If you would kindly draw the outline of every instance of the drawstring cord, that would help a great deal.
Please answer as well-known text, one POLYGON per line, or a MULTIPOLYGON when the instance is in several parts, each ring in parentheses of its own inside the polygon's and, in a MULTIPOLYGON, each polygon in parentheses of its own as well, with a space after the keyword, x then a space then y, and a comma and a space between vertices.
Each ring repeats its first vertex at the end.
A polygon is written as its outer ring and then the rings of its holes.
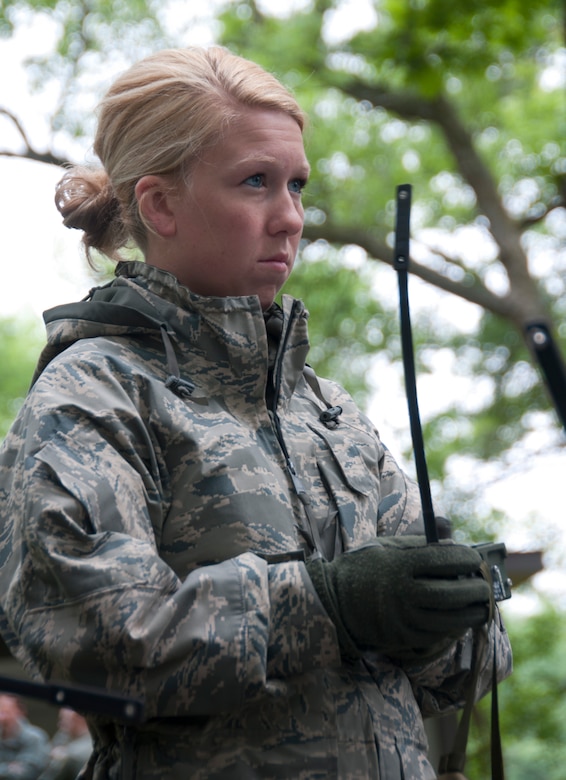
POLYGON ((166 325, 162 322, 160 329, 166 355, 169 374, 164 385, 179 397, 183 399, 189 398, 195 390, 195 385, 188 380, 181 378, 180 371, 176 355, 166 325))
POLYGON ((318 399, 325 405, 326 409, 319 415, 319 419, 327 428, 332 429, 338 427, 339 421, 339 417, 343 411, 341 406, 334 406, 327 401, 323 394, 317 377, 313 369, 309 365, 305 364, 303 371, 305 379, 318 399))

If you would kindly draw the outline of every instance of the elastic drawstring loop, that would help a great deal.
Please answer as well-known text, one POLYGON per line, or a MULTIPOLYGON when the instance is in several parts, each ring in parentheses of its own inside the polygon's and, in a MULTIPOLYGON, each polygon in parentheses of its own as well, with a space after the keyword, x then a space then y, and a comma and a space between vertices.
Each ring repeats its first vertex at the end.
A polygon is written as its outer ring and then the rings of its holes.
POLYGON ((319 419, 327 428, 332 429, 338 427, 339 421, 339 417, 343 411, 342 406, 334 406, 326 400, 323 394, 317 377, 314 371, 309 365, 305 365, 303 371, 305 379, 318 399, 325 405, 326 409, 319 414, 319 419))
POLYGON ((179 397, 183 399, 189 398, 195 390, 195 385, 191 382, 180 377, 180 371, 175 351, 168 332, 166 324, 162 323, 160 326, 161 335, 165 350, 169 375, 165 382, 165 386, 173 392, 179 397))

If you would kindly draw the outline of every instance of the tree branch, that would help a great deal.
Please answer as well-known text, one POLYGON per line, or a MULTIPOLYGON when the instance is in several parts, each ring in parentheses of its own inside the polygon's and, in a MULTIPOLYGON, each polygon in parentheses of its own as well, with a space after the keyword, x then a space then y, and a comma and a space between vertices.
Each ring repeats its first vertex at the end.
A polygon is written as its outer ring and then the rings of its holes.
POLYGON ((526 229, 541 222, 553 211, 558 208, 566 208, 566 201, 560 196, 556 196, 538 214, 522 219, 520 224, 523 229, 526 229))
MULTIPOLYGON (((410 264, 411 273, 423 280, 441 289, 482 307, 501 317, 508 319, 513 319, 513 310, 509 296, 498 296, 490 291, 471 273, 467 271, 467 279, 471 280, 469 284, 456 281, 438 272, 411 259, 410 264)), ((327 222, 322 226, 306 226, 303 232, 303 237, 310 241, 314 241, 324 239, 331 243, 345 245, 349 244, 358 246, 365 250, 373 260, 381 261, 393 266, 393 253, 390 247, 384 242, 375 237, 371 231, 360 228, 344 226, 335 226, 327 222)))
POLYGON ((7 109, 0 107, 0 115, 4 116, 12 122, 22 139, 27 149, 31 149, 31 144, 22 124, 17 116, 12 112, 7 109))
POLYGON ((13 123, 24 144, 24 150, 20 152, 4 149, 0 149, 0 156, 31 160, 58 166, 63 166, 67 165, 69 161, 50 151, 40 152, 34 148, 20 120, 14 113, 7 109, 0 107, 0 116, 4 116, 13 123))
POLYGON ((516 272, 519 258, 527 270, 527 258, 520 244, 521 230, 505 210, 490 171, 477 151, 470 133, 460 120, 452 104, 442 94, 430 100, 411 92, 392 92, 381 86, 374 87, 358 81, 352 81, 343 87, 346 92, 359 100, 366 100, 394 113, 407 120, 423 120, 434 123, 442 130, 445 140, 455 159, 459 171, 474 191, 480 211, 489 218, 492 233, 501 250, 501 261, 508 269, 509 257, 513 258, 512 264, 516 272))
POLYGON ((407 120, 423 120, 434 123, 440 128, 462 176, 474 191, 479 209, 489 220, 491 233, 499 248, 499 258, 506 270, 511 290, 509 295, 495 300, 508 300, 507 315, 518 327, 528 319, 540 316, 547 311, 535 282, 529 273, 528 259, 521 242, 522 233, 521 226, 511 218, 504 208, 491 172, 477 151, 471 134, 461 121, 453 105, 442 95, 428 99, 412 92, 393 92, 380 85, 369 85, 357 79, 351 79, 342 84, 343 91, 359 100, 364 100, 390 111, 407 120))

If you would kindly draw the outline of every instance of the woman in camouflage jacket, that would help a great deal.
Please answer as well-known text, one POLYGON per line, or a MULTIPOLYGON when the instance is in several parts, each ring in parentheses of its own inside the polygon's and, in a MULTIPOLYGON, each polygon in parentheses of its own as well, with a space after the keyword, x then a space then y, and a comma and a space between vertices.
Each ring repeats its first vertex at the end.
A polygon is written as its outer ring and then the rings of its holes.
POLYGON ((426 780, 436 776, 428 760, 423 718, 463 706, 473 677, 477 699, 491 687, 494 645, 500 680, 512 669, 508 639, 498 616, 488 622, 489 588, 479 574, 479 555, 465 545, 424 545, 417 487, 401 472, 369 421, 340 386, 318 378, 307 365, 307 314, 302 303, 285 295, 278 306, 273 300, 291 271, 302 229, 301 191, 309 172, 302 144, 303 117, 293 98, 278 82, 254 65, 217 48, 162 52, 135 66, 116 82, 103 103, 95 149, 105 168, 72 170, 61 182, 56 200, 68 226, 83 228, 85 245, 114 257, 129 237, 139 243, 147 262, 119 262, 114 282, 92 291, 88 299, 46 312, 48 340, 29 394, 0 455, 1 568, 0 631, 12 651, 36 679, 89 685, 144 700, 146 720, 132 729, 105 715, 89 716, 94 745, 88 778, 243 778, 426 780))

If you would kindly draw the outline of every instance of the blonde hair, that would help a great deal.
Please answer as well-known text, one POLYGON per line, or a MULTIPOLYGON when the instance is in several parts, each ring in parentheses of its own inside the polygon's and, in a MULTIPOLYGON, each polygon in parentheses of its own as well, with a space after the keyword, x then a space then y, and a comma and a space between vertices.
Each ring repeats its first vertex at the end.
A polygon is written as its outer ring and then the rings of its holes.
POLYGON ((164 50, 145 58, 133 66, 114 82, 99 106, 98 127, 93 148, 102 163, 102 168, 76 166, 67 172, 57 186, 55 200, 66 226, 84 230, 83 241, 90 261, 90 250, 95 249, 115 260, 120 259, 120 250, 132 239, 144 251, 148 229, 141 217, 135 193, 136 182, 144 175, 171 175, 176 182, 190 178, 190 169, 204 149, 217 143, 226 129, 244 107, 282 111, 294 119, 303 131, 306 118, 292 94, 272 75, 255 63, 238 56, 221 47, 164 50))

